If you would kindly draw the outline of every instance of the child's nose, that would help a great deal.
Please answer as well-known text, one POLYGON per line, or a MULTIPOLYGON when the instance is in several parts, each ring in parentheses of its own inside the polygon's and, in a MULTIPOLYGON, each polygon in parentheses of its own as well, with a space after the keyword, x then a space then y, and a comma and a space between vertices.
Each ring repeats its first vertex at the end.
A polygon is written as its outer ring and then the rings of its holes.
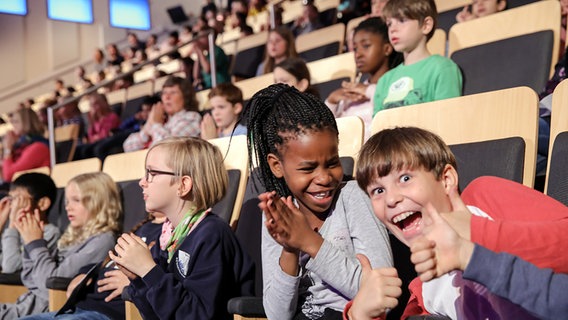
POLYGON ((393 208, 394 206, 395 208, 397 204, 401 202, 403 198, 401 194, 395 190, 389 190, 389 192, 387 194, 386 200, 387 206, 393 208))
POLYGON ((315 182, 322 185, 327 185, 331 183, 333 180, 333 176, 330 170, 321 170, 316 177, 315 182))

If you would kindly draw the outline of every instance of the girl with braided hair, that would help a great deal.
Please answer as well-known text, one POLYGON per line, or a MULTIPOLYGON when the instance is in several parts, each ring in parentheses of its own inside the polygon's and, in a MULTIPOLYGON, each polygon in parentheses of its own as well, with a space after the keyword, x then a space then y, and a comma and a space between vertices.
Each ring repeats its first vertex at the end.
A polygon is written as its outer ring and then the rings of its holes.
POLYGON ((259 207, 264 211, 262 237, 263 301, 267 317, 271 319, 341 319, 341 310, 358 291, 362 268, 355 254, 365 254, 374 268, 392 266, 392 258, 386 229, 373 215, 369 199, 354 182, 342 183, 343 174, 338 152, 338 129, 333 115, 323 102, 312 95, 303 93, 285 84, 275 84, 256 93, 251 100, 244 115, 248 121, 248 153, 259 168, 253 172, 262 183, 265 193, 261 193, 259 207))

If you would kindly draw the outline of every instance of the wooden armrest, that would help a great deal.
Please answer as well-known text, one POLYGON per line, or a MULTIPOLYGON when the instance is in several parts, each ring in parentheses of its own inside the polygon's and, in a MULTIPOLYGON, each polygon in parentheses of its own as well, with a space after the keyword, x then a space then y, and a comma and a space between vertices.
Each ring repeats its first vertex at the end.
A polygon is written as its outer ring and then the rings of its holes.
POLYGON ((133 303, 129 301, 125 301, 125 310, 126 320, 141 320, 143 319, 140 313, 134 304, 135 303, 133 303))
POLYGON ((67 287, 73 278, 53 277, 46 279, 46 286, 49 290, 48 289, 49 301, 49 311, 51 312, 58 311, 65 303, 67 299, 66 292, 67 287))

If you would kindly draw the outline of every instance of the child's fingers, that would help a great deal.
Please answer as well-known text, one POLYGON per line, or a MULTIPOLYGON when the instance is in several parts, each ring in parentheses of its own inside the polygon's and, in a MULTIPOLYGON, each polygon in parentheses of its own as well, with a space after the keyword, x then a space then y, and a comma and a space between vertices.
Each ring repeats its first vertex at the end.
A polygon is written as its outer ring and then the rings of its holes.
POLYGON ((377 269, 380 274, 386 277, 390 277, 397 278, 399 281, 398 277, 398 273, 396 268, 389 267, 387 268, 381 268, 377 269))
POLYGON ((435 242, 424 237, 420 237, 414 241, 413 242, 410 247, 410 250, 412 253, 420 251, 425 250, 431 249, 435 247, 435 242))
POLYGON ((417 255, 413 254, 414 259, 411 259, 414 264, 414 270, 416 270, 416 273, 421 274, 425 272, 427 272, 431 270, 436 270, 436 259, 435 259, 433 254, 429 252, 424 251, 417 255))
POLYGON ((142 240, 143 239, 139 237, 133 233, 130 234, 130 235, 136 242, 144 247, 147 247, 147 244, 142 240))
POLYGON ((426 282, 431 280, 432 279, 436 277, 436 271, 434 270, 430 270, 419 274, 419 277, 422 282, 426 282))
POLYGON ((396 307, 398 304, 398 300, 396 297, 400 296, 400 294, 396 296, 388 295, 383 298, 384 307, 388 309, 392 309, 396 307))

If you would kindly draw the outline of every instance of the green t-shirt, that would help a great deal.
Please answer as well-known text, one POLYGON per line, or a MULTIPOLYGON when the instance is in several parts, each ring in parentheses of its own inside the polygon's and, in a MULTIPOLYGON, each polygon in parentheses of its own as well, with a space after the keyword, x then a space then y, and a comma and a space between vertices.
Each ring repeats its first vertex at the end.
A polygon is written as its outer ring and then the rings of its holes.
POLYGON ((437 55, 433 55, 429 57, 410 65, 401 64, 383 75, 379 80, 376 88, 374 100, 375 105, 373 114, 385 109, 439 100, 461 96, 462 90, 462 76, 459 67, 450 59, 437 55))

